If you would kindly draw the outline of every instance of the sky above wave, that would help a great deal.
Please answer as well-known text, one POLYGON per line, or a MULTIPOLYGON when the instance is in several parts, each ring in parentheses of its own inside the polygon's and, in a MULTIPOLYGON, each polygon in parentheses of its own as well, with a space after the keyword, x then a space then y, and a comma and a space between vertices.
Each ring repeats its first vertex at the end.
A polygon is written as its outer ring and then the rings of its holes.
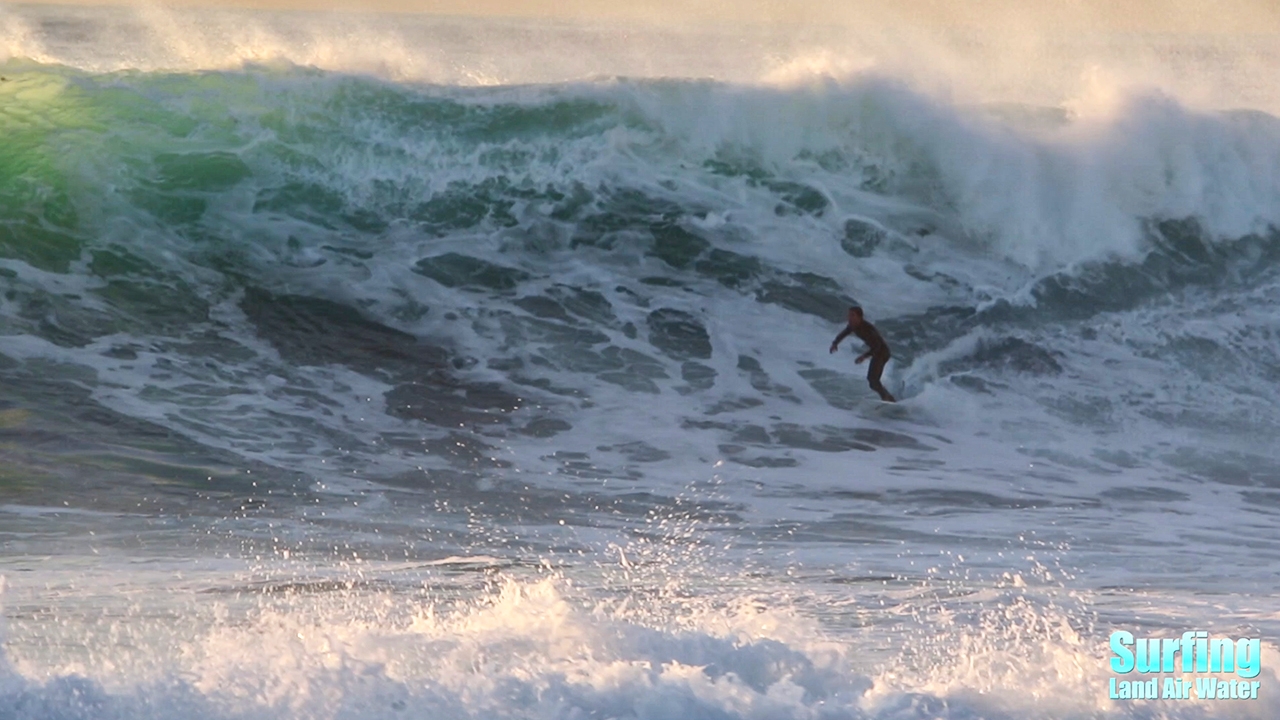
MULTIPOLYGON (((722 21, 779 24, 802 24, 967 26, 1016 31, 1057 32, 1099 31, 1201 33, 1263 35, 1280 34, 1280 4, 1267 0, 1233 0, 1208 4, 1198 0, 1061 0, 1051 3, 1028 3, 1021 0, 857 0, 835 3, 813 0, 642 0, 621 4, 608 0, 170 0, 157 5, 193 5, 219 7, 257 7, 302 10, 384 11, 458 15, 618 19, 641 20, 663 24, 722 21)), ((73 4, 137 4, 90 0, 73 4)))

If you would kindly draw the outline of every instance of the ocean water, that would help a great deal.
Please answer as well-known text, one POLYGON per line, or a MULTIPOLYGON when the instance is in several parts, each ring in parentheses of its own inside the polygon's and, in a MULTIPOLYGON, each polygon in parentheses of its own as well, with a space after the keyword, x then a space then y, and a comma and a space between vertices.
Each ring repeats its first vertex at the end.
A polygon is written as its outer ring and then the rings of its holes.
POLYGON ((0 5, 0 718, 343 718, 946 719, 1275 718, 1280 617, 1280 126, 1271 79, 1280 65, 1274 33, 1242 38, 1103 34, 1010 45, 976 30, 928 39, 904 29, 668 28, 578 22, 0 5), (1108 636, 1172 637, 1188 630, 1263 639, 1258 700, 1111 700, 1108 636), (885 381, 902 403, 878 403, 850 344, 826 352, 852 303, 862 304, 893 350, 885 381))

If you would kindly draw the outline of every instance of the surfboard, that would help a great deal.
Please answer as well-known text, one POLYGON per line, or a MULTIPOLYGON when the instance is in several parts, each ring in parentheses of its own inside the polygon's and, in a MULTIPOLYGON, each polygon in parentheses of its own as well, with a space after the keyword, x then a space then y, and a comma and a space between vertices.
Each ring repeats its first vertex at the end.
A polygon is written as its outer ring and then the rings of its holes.
POLYGON ((905 405, 903 401, 893 402, 888 402, 877 399, 867 403, 869 410, 879 416, 888 417, 896 419, 904 419, 910 416, 911 410, 909 406, 905 405))

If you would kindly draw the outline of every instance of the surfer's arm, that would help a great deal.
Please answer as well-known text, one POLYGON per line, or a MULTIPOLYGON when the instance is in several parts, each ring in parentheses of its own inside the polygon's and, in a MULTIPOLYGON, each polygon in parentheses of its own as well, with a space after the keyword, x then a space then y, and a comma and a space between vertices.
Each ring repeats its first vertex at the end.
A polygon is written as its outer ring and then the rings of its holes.
POLYGON ((830 347, 830 353, 835 353, 840 342, 853 332, 852 326, 846 326, 846 328, 837 335, 830 347))

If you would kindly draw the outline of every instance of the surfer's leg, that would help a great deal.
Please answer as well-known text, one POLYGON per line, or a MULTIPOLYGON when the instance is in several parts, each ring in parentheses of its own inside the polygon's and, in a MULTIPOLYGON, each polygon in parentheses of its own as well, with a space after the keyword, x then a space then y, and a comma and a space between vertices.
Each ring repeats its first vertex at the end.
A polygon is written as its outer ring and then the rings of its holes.
POLYGON ((883 401, 890 402, 897 402, 894 398, 881 383, 881 376, 885 366, 890 357, 886 355, 882 355, 873 357, 869 366, 868 373, 868 381, 871 388, 878 393, 883 401))

